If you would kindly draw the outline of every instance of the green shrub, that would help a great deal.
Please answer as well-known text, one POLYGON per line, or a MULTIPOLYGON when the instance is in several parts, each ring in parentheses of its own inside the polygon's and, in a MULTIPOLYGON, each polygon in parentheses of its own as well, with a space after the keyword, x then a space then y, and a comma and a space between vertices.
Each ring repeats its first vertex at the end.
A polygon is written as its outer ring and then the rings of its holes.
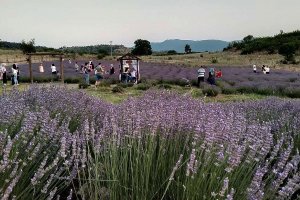
POLYGON ((258 90, 256 87, 252 87, 240 86, 242 87, 238 87, 237 90, 238 92, 243 94, 243 93, 247 94, 252 93, 257 93, 257 89, 258 90))
POLYGON ((119 87, 126 88, 134 86, 134 83, 119 83, 117 84, 119 87))
POLYGON ((112 88, 112 90, 113 93, 123 93, 124 91, 123 87, 121 87, 118 85, 112 88))
POLYGON ((214 64, 219 62, 218 61, 217 57, 212 57, 212 58, 211 62, 214 64))
POLYGON ((89 85, 84 82, 80 82, 82 83, 79 83, 79 89, 85 89, 89 87, 89 85))
POLYGON ((172 86, 169 84, 161 84, 157 86, 159 87, 157 88, 162 89, 172 89, 172 86))
POLYGON ((149 89, 151 86, 149 84, 141 83, 137 85, 136 89, 139 90, 144 90, 144 91, 149 89))
POLYGON ((285 96, 292 98, 300 98, 300 89, 292 88, 294 89, 286 89, 285 92, 285 96))
POLYGON ((217 86, 221 88, 223 87, 223 84, 221 80, 216 80, 216 86, 217 86))
POLYGON ((104 58, 106 56, 103 54, 98 54, 97 56, 97 60, 98 58, 99 60, 104 58))
POLYGON ((218 95, 219 93, 219 91, 217 87, 211 86, 213 87, 206 87, 202 90, 203 94, 207 96, 214 97, 218 95))
POLYGON ((231 87, 223 87, 221 90, 222 94, 236 94, 237 92, 237 90, 235 88, 231 87))
POLYGON ((69 78, 65 78, 64 81, 66 83, 75 83, 73 84, 79 83, 83 80, 82 79, 81 77, 67 77, 69 78))

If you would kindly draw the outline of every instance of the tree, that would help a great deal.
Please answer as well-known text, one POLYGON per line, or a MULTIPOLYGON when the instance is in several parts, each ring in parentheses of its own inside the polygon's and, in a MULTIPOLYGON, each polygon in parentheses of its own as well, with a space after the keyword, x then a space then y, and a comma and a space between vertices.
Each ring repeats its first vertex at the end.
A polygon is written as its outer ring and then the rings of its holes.
POLYGON ((36 49, 34 45, 35 45, 35 39, 31 39, 30 41, 26 42, 24 41, 26 40, 22 40, 20 47, 20 48, 24 54, 29 53, 35 53, 36 51, 36 49))
POLYGON ((289 61, 294 62, 295 60, 294 54, 296 53, 297 48, 295 44, 287 43, 280 46, 279 50, 279 54, 283 55, 285 57, 285 61, 289 61))
POLYGON ((191 48, 189 44, 186 44, 185 47, 185 53, 191 53, 191 48))
POLYGON ((152 48, 150 42, 146 40, 139 39, 134 42, 135 46, 133 50, 132 49, 132 54, 137 55, 151 55, 152 53, 152 48))
POLYGON ((253 40, 255 38, 251 35, 249 35, 245 37, 244 36, 243 40, 246 44, 247 43, 253 40))

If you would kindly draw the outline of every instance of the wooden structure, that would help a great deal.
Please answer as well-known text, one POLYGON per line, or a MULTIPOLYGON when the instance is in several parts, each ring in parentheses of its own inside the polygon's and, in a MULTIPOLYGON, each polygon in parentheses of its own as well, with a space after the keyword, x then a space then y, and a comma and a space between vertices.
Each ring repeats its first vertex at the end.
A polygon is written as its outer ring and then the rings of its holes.
MULTIPOLYGON (((128 65, 130 70, 135 70, 136 72, 136 82, 139 82, 140 80, 140 72, 139 63, 141 59, 134 55, 130 53, 128 53, 118 58, 117 60, 120 61, 120 70, 121 78, 123 74, 126 73, 125 70, 124 66, 126 65, 126 66, 128 65)), ((122 77, 121 80, 122 82, 122 77)))
POLYGON ((32 66, 32 56, 46 56, 59 57, 60 62, 60 66, 61 80, 63 84, 64 82, 64 71, 63 60, 64 54, 60 53, 47 53, 49 52, 44 53, 40 52, 42 53, 27 53, 28 58, 27 60, 29 64, 29 68, 30 72, 29 71, 31 83, 33 83, 33 79, 32 66))

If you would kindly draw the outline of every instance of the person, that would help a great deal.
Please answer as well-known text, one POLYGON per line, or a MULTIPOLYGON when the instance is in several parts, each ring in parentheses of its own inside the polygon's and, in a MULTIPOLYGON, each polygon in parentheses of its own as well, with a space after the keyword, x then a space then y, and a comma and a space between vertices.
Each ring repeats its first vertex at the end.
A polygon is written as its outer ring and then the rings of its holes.
POLYGON ((129 66, 126 62, 124 65, 123 63, 123 69, 121 79, 122 82, 123 80, 126 84, 128 82, 129 74, 130 69, 129 71, 129 66))
POLYGON ((96 79, 95 86, 99 85, 100 84, 100 80, 104 79, 103 78, 103 74, 104 70, 101 65, 101 63, 99 63, 97 67, 95 69, 95 75, 96 79))
POLYGON ((54 62, 51 66, 52 78, 52 82, 53 80, 53 79, 57 77, 57 73, 56 66, 55 67, 54 62))
POLYGON ((130 77, 130 81, 132 81, 135 85, 137 83, 136 74, 137 71, 134 69, 133 69, 130 74, 131 76, 130 77))
POLYGON ((81 74, 84 73, 84 66, 85 65, 81 64, 81 68, 80 72, 81 74))
POLYGON ((16 67, 17 69, 17 82, 19 85, 20 81, 20 71, 18 66, 16 67))
POLYGON ((222 76, 222 71, 221 70, 217 70, 215 73, 216 78, 221 78, 222 76))
POLYGON ((270 69, 269 66, 266 66, 265 69, 265 74, 269 74, 270 73, 270 69))
POLYGON ((76 72, 80 71, 79 70, 79 66, 77 62, 75 62, 75 66, 74 64, 76 72))
POLYGON ((266 72, 265 71, 265 65, 263 65, 262 67, 262 71, 265 75, 266 72))
POLYGON ((39 71, 40 73, 44 73, 44 68, 42 64, 42 62, 39 67, 39 71))
POLYGON ((113 64, 109 65, 111 66, 110 69, 109 74, 112 75, 116 72, 115 71, 113 64))
POLYGON ((215 77, 214 68, 210 68, 209 71, 209 76, 207 80, 211 85, 215 85, 215 77))
POLYGON ((83 70, 85 83, 88 85, 90 84, 89 81, 89 68, 88 63, 85 63, 84 69, 83 70))
POLYGON ((70 58, 69 60, 69 64, 71 64, 72 63, 70 58))
POLYGON ((198 87, 200 87, 200 83, 203 82, 204 82, 205 72, 205 70, 203 66, 202 66, 198 69, 197 74, 198 72, 198 85, 197 83, 198 87))
POLYGON ((256 65, 253 65, 253 72, 256 73, 257 71, 257 69, 256 65))
POLYGON ((55 67, 54 62, 51 66, 51 69, 52 75, 56 75, 57 74, 56 65, 55 67))
POLYGON ((6 86, 7 82, 6 68, 6 64, 4 63, 2 63, 0 67, 0 75, 2 80, 3 86, 6 86))
POLYGON ((11 82, 12 80, 12 85, 18 85, 18 83, 17 76, 18 72, 16 64, 13 64, 12 71, 11 82))

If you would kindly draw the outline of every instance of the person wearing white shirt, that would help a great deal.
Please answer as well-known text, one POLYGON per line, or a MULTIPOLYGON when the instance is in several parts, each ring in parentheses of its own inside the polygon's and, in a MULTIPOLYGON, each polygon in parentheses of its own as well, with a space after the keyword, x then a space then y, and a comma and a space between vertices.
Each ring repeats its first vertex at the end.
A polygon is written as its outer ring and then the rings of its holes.
POLYGON ((253 65, 253 72, 256 73, 257 69, 256 65, 253 65))
POLYGON ((57 73, 56 67, 53 63, 51 66, 51 71, 53 75, 56 75, 57 73))
POLYGON ((197 74, 198 72, 198 87, 199 87, 201 82, 204 82, 205 72, 205 70, 203 66, 202 66, 198 69, 197 74))
POLYGON ((6 70, 6 66, 5 68, 6 64, 4 63, 2 63, 0 67, 0 72, 2 81, 4 86, 6 86, 7 82, 6 70))
POLYGON ((12 82, 13 84, 11 85, 19 85, 18 82, 17 76, 18 72, 16 64, 13 64, 12 73, 12 82))

